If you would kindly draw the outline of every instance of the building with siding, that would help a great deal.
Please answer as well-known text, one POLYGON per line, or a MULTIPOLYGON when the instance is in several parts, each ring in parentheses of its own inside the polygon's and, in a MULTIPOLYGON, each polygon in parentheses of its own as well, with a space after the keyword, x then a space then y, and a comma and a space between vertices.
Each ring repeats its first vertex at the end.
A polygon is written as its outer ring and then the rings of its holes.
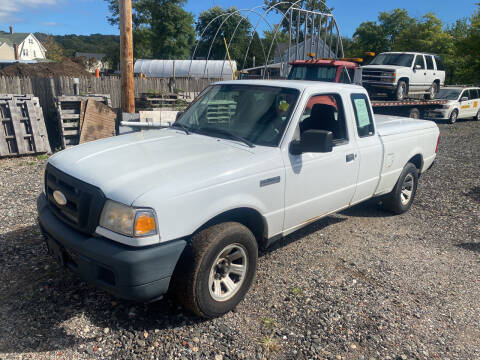
POLYGON ((36 37, 31 33, 13 33, 12 28, 10 33, 4 32, 0 32, 0 60, 42 60, 46 59, 46 49, 36 37), (15 43, 17 46, 17 57, 15 53, 15 43))

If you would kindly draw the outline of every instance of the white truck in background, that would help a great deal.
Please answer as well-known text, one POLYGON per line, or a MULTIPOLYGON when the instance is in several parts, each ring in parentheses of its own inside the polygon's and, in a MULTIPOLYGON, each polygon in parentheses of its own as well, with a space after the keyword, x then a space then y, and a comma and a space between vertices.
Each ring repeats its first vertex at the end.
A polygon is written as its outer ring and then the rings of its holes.
POLYGON ((362 84, 369 92, 372 97, 377 93, 386 93, 392 100, 403 101, 410 95, 420 94, 425 96, 425 99, 433 100, 438 92, 445 82, 445 69, 441 58, 437 55, 425 53, 411 52, 385 52, 377 55, 368 65, 362 66, 362 84))
POLYGON ((202 317, 217 317, 233 309, 245 296, 254 279, 259 249, 323 217, 374 197, 381 197, 386 208, 396 214, 405 213, 413 203, 419 178, 435 161, 440 131, 434 122, 374 115, 366 90, 360 86, 304 81, 247 81, 218 82, 205 90, 170 128, 137 132, 84 144, 60 152, 49 158, 46 166, 44 190, 37 202, 40 225, 49 249, 58 261, 87 281, 120 297, 143 302, 155 301, 170 289, 187 308, 202 317))

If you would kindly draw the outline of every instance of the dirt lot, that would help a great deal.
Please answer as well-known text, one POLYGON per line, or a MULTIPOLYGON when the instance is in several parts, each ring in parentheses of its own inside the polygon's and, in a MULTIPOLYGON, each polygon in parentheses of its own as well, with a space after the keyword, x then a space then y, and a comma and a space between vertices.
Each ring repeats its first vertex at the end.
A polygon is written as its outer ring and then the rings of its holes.
POLYGON ((84 77, 93 76, 88 72, 87 72, 83 66, 70 60, 65 60, 62 62, 57 63, 53 62, 49 63, 25 64, 21 64, 19 63, 5 67, 4 69, 0 70, 0 76, 38 77, 56 77, 60 76, 75 77, 84 77))
POLYGON ((416 200, 410 212, 395 217, 383 211, 372 201, 320 221, 288 237, 260 256, 257 278, 245 301, 233 312, 212 321, 201 320, 186 313, 168 298, 152 305, 141 305, 117 299, 82 282, 74 276, 59 270, 51 258, 46 255, 36 222, 35 199, 41 188, 42 161, 29 158, 0 161, 0 359, 90 359, 95 358, 134 359, 367 359, 480 359, 480 122, 460 122, 452 126, 441 123, 442 140, 437 165, 421 179, 416 200))

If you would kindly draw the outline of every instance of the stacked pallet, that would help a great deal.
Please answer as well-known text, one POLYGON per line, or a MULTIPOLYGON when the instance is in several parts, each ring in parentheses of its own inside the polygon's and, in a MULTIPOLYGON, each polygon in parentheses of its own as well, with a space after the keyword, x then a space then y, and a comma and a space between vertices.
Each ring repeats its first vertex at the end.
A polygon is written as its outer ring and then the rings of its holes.
POLYGON ((40 107, 38 98, 31 95, 0 95, 0 157, 9 156, 31 155, 51 152, 41 106, 40 107))
POLYGON ((111 109, 111 100, 110 95, 105 95, 91 94, 93 95, 79 96, 61 96, 57 98, 56 104, 59 122, 59 128, 61 136, 62 148, 67 148, 81 143, 81 134, 84 123, 88 102, 95 102, 103 104, 107 107, 111 109))

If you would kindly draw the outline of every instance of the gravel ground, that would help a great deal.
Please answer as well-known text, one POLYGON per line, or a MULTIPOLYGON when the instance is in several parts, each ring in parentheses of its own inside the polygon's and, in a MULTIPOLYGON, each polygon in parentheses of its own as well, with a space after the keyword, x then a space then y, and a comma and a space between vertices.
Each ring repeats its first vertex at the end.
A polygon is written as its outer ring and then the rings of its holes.
POLYGON ((416 200, 411 210, 402 216, 392 216, 380 209, 373 200, 315 223, 286 238, 261 255, 256 280, 246 299, 232 312, 221 318, 207 321, 193 317, 168 298, 151 305, 137 304, 117 299, 82 282, 74 276, 60 270, 45 251, 36 222, 36 197, 41 188, 40 181, 44 161, 33 158, 0 160, 0 359, 99 359, 103 358, 128 359, 388 359, 480 359, 480 122, 459 122, 453 126, 440 123, 442 138, 437 165, 421 179, 416 200))

